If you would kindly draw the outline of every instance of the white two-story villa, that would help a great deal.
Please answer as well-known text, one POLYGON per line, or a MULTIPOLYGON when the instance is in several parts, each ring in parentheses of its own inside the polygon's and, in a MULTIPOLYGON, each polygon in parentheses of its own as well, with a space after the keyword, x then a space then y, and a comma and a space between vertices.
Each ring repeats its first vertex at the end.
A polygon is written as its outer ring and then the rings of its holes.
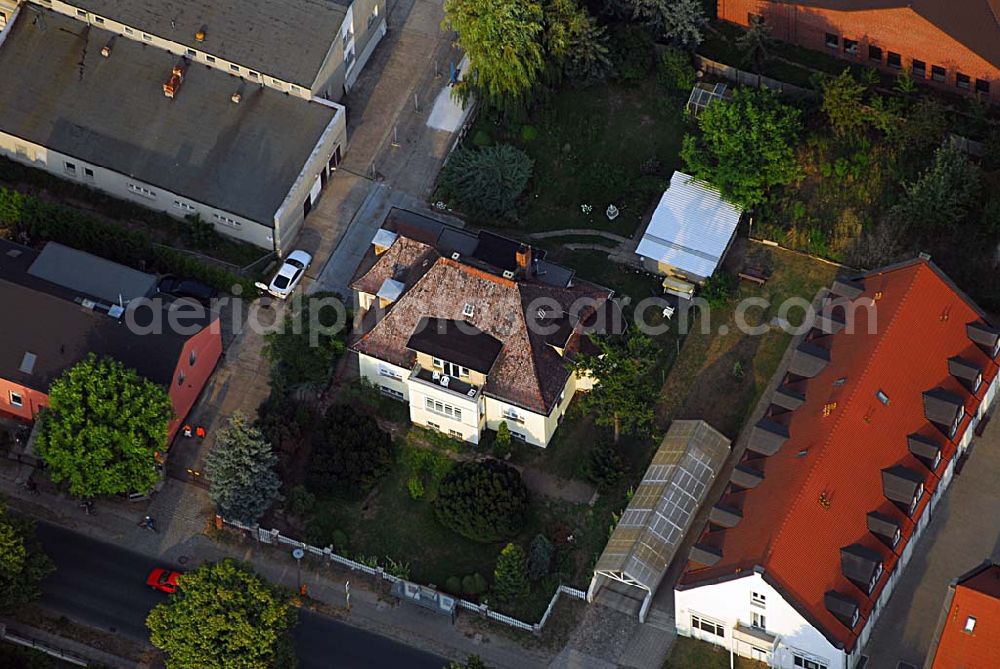
POLYGON ((484 429, 496 429, 504 421, 515 438, 543 447, 549 443, 576 391, 590 389, 590 378, 572 372, 574 356, 593 347, 586 333, 612 326, 611 291, 575 278, 572 271, 545 261, 544 255, 518 242, 488 233, 475 234, 405 211, 393 210, 375 237, 352 282, 360 314, 360 330, 350 345, 358 355, 361 376, 388 396, 408 403, 412 422, 475 444, 484 429))

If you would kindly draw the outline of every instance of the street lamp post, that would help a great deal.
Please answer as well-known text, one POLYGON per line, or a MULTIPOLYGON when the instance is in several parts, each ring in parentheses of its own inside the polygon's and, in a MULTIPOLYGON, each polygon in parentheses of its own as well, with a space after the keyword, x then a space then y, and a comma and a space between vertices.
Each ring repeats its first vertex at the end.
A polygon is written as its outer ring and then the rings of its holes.
POLYGON ((301 570, 301 560, 304 556, 304 550, 301 548, 295 548, 292 552, 293 559, 295 558, 297 565, 297 582, 298 590, 301 594, 302 589, 301 570))

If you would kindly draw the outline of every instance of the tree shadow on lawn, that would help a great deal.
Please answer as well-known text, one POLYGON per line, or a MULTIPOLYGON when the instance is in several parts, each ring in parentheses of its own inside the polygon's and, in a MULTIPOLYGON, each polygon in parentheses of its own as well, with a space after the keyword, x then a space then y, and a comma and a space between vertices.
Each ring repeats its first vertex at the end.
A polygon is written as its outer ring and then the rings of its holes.
POLYGON ((765 336, 743 335, 733 347, 714 362, 700 371, 693 381, 683 405, 674 418, 679 419, 703 419, 731 439, 735 439, 757 392, 754 368, 755 358, 765 336))

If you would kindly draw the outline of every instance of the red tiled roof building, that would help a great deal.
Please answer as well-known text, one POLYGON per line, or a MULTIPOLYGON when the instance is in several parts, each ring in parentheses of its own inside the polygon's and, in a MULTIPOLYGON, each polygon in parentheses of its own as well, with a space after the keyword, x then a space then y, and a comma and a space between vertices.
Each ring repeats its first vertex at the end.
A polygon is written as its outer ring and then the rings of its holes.
POLYGON ((797 0, 789 2, 770 0, 718 0, 718 17, 747 27, 751 16, 761 16, 776 38, 858 62, 870 64, 889 72, 898 72, 909 68, 915 78, 934 85, 965 93, 976 92, 1000 103, 1000 0, 852 0, 797 0))
POLYGON ((854 667, 877 616, 900 574, 973 435, 973 428, 996 396, 1000 335, 985 319, 985 315, 928 260, 922 258, 835 283, 814 326, 795 346, 765 413, 740 436, 746 449, 696 545, 675 593, 678 631, 729 646, 742 655, 764 659, 777 667, 854 667))
POLYGON ((939 622, 934 644, 928 656, 924 669, 994 669, 1000 666, 1000 565, 987 561, 959 578, 950 585, 939 622))

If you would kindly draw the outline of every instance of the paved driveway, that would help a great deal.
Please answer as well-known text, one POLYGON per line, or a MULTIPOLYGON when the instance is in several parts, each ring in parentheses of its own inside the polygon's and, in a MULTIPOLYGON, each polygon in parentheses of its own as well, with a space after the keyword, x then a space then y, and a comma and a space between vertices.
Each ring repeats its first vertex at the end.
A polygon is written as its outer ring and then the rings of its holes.
POLYGON ((930 524, 921 538, 898 586, 876 625, 865 652, 871 659, 869 666, 876 668, 894 668, 900 659, 921 667, 930 645, 949 582, 989 558, 1000 558, 1000 465, 1000 419, 993 419, 982 436, 974 440, 974 447, 964 467, 936 508, 930 524))

